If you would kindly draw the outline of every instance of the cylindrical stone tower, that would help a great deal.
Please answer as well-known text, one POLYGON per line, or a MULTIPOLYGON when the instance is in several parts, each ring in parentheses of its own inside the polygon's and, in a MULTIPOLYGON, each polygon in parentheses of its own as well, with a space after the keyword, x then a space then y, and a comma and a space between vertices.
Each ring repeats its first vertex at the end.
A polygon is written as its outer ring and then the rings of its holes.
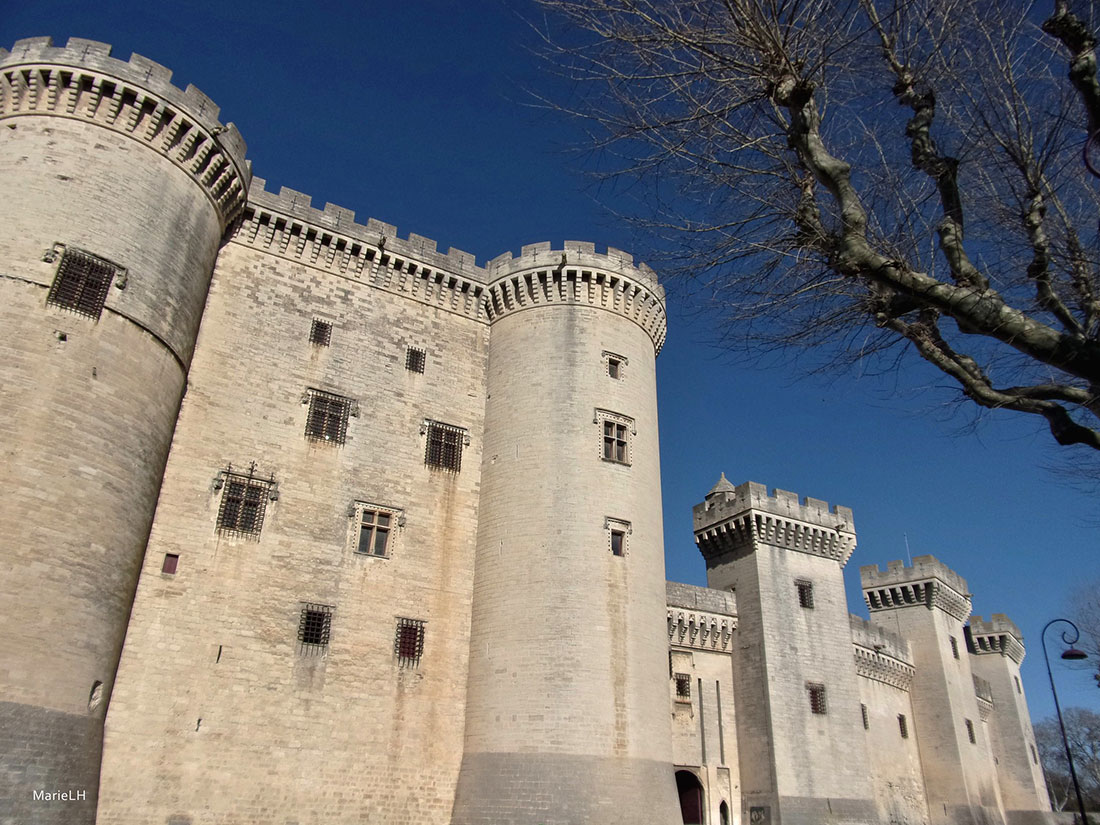
POLYGON ((103 721, 215 257, 226 230, 243 207, 249 178, 242 140, 234 127, 218 123, 218 108, 196 88, 174 88, 167 69, 135 54, 128 62, 111 58, 108 45, 75 38, 59 49, 47 38, 35 38, 0 51, 0 389, 0 619, 7 631, 0 635, 0 820, 24 823, 91 823, 94 818, 103 721))
POLYGON ((491 321, 481 498, 475 574, 465 744, 452 825, 679 823, 668 717, 668 668, 655 369, 666 326, 663 291, 651 271, 617 250, 596 256, 592 245, 566 242, 564 252, 539 243, 491 262, 487 307, 491 321))

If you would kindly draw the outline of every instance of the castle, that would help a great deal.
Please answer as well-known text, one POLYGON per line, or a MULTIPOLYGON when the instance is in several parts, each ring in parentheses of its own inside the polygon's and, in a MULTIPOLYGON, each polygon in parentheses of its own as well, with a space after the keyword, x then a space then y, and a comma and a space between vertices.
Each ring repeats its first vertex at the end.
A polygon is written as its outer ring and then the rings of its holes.
POLYGON ((695 537, 707 564, 709 588, 664 581, 654 361, 665 337, 664 293, 653 272, 622 251, 576 242, 533 244, 479 266, 471 255, 329 206, 252 178, 241 136, 201 91, 172 87, 168 69, 137 55, 120 61, 99 41, 34 38, 0 51, 0 307, 4 332, 0 362, 0 610, 0 823, 7 825, 446 823, 461 825, 629 823, 729 825, 1043 823, 1051 816, 1019 676, 1021 633, 1007 617, 973 618, 967 582, 930 556, 860 569, 870 622, 848 615, 841 572, 856 546, 853 512, 756 484, 719 481, 694 510, 695 537))

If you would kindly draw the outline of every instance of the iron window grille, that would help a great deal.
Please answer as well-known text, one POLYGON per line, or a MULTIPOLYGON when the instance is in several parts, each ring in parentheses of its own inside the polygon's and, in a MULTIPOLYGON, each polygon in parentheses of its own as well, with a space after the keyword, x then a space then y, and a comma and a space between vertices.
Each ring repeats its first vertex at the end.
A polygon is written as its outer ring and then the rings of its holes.
POLYGON ((418 667, 423 653, 425 630, 425 621, 398 617, 394 645, 394 652, 400 667, 418 667))
POLYGON ((971 720, 967 719, 964 719, 966 729, 968 738, 971 744, 976 744, 976 736, 974 726, 971 720))
POLYGON ((310 388, 306 393, 309 406, 305 431, 306 439, 335 444, 344 444, 346 440, 348 418, 358 414, 357 406, 350 398, 310 388))
POLYGON ((801 608, 814 609, 813 585, 810 581, 801 580, 795 582, 798 597, 798 601, 801 608))
POLYGON ((121 288, 125 283, 125 269, 109 261, 79 249, 57 245, 46 257, 47 262, 52 262, 60 251, 61 258, 55 277, 48 294, 46 303, 97 320, 101 315, 111 283, 117 277, 117 285, 121 288))
POLYGON ((860 704, 861 712, 862 724, 864 729, 867 730, 869 729, 869 719, 867 705, 862 703, 860 704))
POLYGON ((322 655, 326 652, 330 639, 331 623, 333 607, 329 605, 310 603, 303 603, 300 615, 297 638, 299 643, 299 652, 304 655, 322 655))
POLYGON ((690 701, 691 697, 691 677, 689 674, 675 673, 674 678, 677 701, 690 701))
POLYGON ((435 421, 426 421, 424 426, 427 435, 425 453, 425 462, 428 466, 446 470, 457 473, 461 470, 462 449, 464 445, 469 443, 466 431, 461 428, 435 421))
POLYGON ((318 319, 314 319, 311 324, 310 336, 309 337, 310 343, 319 346, 329 346, 331 342, 332 324, 318 319))
POLYGON ((425 372, 426 360, 426 351, 418 348, 408 347, 406 354, 406 361, 405 366, 408 371, 422 374, 425 372))
POLYGON ((826 690, 824 685, 815 683, 807 683, 807 688, 811 712, 814 714, 827 714, 826 690))
POLYGON ((277 487, 273 475, 266 480, 255 475, 255 462, 252 462, 247 473, 235 472, 230 463, 215 480, 214 489, 222 491, 217 518, 217 530, 220 534, 247 537, 258 537, 262 529, 267 501, 278 499, 277 487))
POLYGON ((904 714, 900 714, 897 716, 899 728, 901 738, 905 739, 909 738, 909 734, 907 722, 907 718, 904 714))

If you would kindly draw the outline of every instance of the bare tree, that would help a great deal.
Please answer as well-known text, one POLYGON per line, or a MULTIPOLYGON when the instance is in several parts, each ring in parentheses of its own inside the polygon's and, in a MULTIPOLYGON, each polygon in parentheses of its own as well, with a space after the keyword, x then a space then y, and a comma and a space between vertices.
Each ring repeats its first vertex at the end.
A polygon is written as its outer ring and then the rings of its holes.
POLYGON ((1066 0, 1046 0, 1043 10, 1012 0, 538 0, 547 13, 541 32, 556 66, 574 81, 575 100, 553 104, 589 120, 602 161, 645 186, 653 223, 676 231, 688 267, 723 308, 731 340, 759 350, 832 344, 840 359, 896 358, 905 344, 949 377, 976 404, 1040 415, 1059 444, 1100 448, 1100 281, 1097 260, 1098 185, 1081 160, 1086 137, 1100 129, 1100 99, 1091 8, 1075 13, 1066 0))
MULTIPOLYGON (((1095 810, 1100 807, 1100 715, 1083 708, 1070 707, 1063 712, 1067 739, 1073 756, 1076 771, 1087 810, 1095 810)), ((1052 804, 1059 811, 1073 799, 1073 790, 1064 748, 1057 719, 1050 718, 1037 723, 1034 728, 1036 743, 1046 777, 1052 804)), ((1077 805, 1071 802, 1071 809, 1077 805)))
POLYGON ((1095 578, 1076 587, 1070 597, 1070 611, 1081 633, 1080 645, 1088 653, 1089 659, 1082 663, 1092 670, 1100 688, 1100 578, 1095 578))

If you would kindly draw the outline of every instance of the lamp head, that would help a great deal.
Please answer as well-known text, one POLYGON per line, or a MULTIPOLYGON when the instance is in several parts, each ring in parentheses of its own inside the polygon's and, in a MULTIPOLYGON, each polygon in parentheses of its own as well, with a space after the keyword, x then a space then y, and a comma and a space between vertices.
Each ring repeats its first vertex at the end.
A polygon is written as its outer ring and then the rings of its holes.
POLYGON ((1082 660, 1088 658, 1087 654, 1083 651, 1072 647, 1061 653, 1061 658, 1065 660, 1082 660))

